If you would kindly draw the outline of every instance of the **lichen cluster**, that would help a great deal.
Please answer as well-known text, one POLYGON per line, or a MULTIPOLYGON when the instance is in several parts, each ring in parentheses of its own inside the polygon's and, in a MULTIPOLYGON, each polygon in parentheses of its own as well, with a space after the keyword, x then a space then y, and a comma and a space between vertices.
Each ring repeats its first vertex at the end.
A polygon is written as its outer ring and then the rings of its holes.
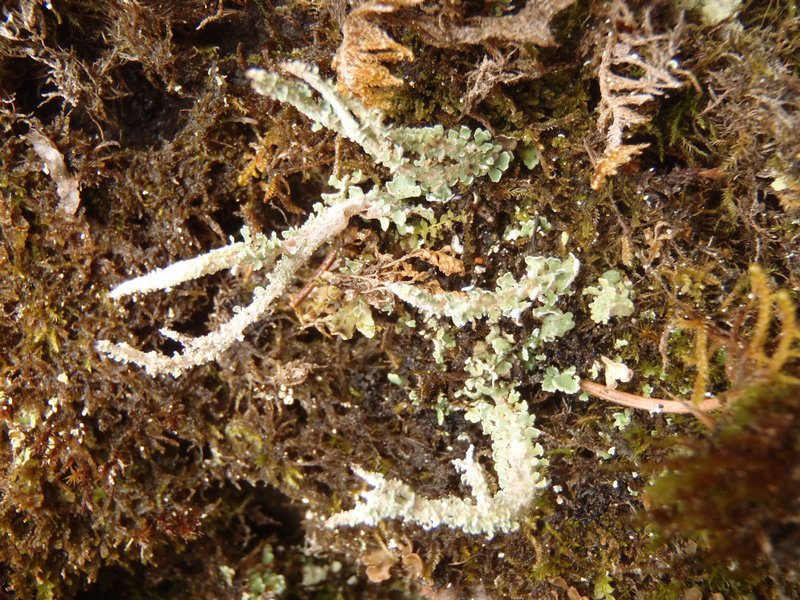
MULTIPOLYGON (((454 196, 451 186, 472 184, 474 178, 486 175, 495 183, 509 164, 509 155, 482 130, 445 130, 441 127, 401 129, 383 125, 383 114, 369 110, 357 100, 338 94, 333 86, 318 77, 317 70, 298 63, 286 63, 282 69, 307 83, 301 83, 261 71, 248 72, 256 91, 291 104, 320 126, 325 126, 356 142, 375 160, 392 171, 392 179, 367 191, 352 183, 359 175, 333 179, 340 191, 325 195, 301 228, 284 231, 281 238, 252 237, 248 229, 243 230, 245 240, 118 285, 109 295, 114 298, 171 287, 183 282, 245 264, 259 267, 275 261, 268 288, 256 288, 254 301, 247 307, 235 307, 233 317, 215 332, 192 340, 164 328, 161 332, 184 345, 183 353, 170 357, 156 352, 144 353, 127 345, 98 341, 97 348, 114 359, 144 366, 152 376, 167 372, 177 377, 186 369, 218 357, 243 335, 245 328, 263 316, 291 281, 291 277, 323 243, 329 242, 344 231, 352 216, 393 222, 402 234, 413 208, 407 200, 423 197, 427 202, 445 202, 454 196)), ((481 423, 484 433, 491 437, 499 491, 491 494, 484 469, 473 458, 474 446, 470 446, 464 460, 452 461, 472 491, 473 500, 450 497, 435 500, 419 497, 408 485, 353 465, 354 472, 376 489, 363 495, 364 502, 347 512, 334 515, 326 521, 328 527, 363 524, 374 525, 383 519, 399 517, 432 528, 446 525, 493 537, 496 532, 516 530, 520 514, 530 506, 538 490, 545 486, 543 448, 532 441, 540 434, 513 384, 498 381, 509 376, 501 355, 512 348, 495 327, 485 341, 477 344, 465 370, 471 375, 462 394, 474 401, 465 415, 468 421, 481 423), (481 396, 489 396, 495 403, 487 404, 481 396)), ((555 307, 559 297, 569 290, 579 269, 575 256, 562 259, 528 256, 525 274, 518 280, 509 272, 498 278, 496 289, 432 294, 411 283, 388 282, 384 288, 428 318, 447 318, 454 326, 449 335, 481 318, 494 325, 503 317, 519 322, 528 308, 541 325, 526 342, 526 353, 561 336, 573 327, 572 315, 555 307)), ((546 378, 543 389, 568 391, 563 383, 557 388, 546 378)), ((572 394, 578 390, 572 374, 572 394)), ((350 309, 363 310, 363 303, 350 309)))
POLYGON ((355 4, 294 0, 282 2, 17 0, 0 8, 0 497, 0 587, 17 598, 280 598, 495 597, 798 598, 798 318, 799 20, 791 3, 681 1, 586 3, 558 0, 471 3, 405 0, 355 4))

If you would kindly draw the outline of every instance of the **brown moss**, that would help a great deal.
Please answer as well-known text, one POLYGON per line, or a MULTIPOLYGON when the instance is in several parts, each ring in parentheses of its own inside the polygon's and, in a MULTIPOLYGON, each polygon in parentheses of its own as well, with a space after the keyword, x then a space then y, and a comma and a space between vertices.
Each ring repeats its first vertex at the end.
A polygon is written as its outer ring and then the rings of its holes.
POLYGON ((689 538, 701 547, 703 560, 730 570, 727 577, 755 583, 769 576, 779 590, 795 589, 800 581, 796 519, 800 505, 800 486, 795 467, 800 453, 798 425, 798 400, 800 393, 797 385, 772 383, 750 389, 738 401, 731 414, 720 421, 712 438, 682 441, 682 451, 661 463, 658 468, 664 472, 647 491, 650 513, 665 535, 681 535, 689 538))

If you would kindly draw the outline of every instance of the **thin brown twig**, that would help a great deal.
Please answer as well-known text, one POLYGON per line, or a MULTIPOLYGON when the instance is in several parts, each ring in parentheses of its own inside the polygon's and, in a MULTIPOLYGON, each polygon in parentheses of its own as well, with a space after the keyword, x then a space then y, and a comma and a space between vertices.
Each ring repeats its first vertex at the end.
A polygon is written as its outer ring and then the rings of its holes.
POLYGON ((305 285, 298 294, 294 297, 290 303, 290 305, 294 310, 304 301, 317 285, 317 279, 325 272, 331 268, 338 254, 338 248, 334 247, 328 251, 323 261, 315 272, 313 276, 305 285))
POLYGON ((224 10, 224 0, 219 0, 216 12, 214 14, 204 18, 196 28, 197 32, 201 30, 207 25, 222 18, 224 10))
POLYGON ((710 397, 703 400, 696 405, 684 400, 669 400, 658 398, 649 398, 610 388, 604 385, 592 381, 580 380, 580 386, 581 390, 593 396, 619 405, 648 411, 652 413, 685 414, 703 415, 707 412, 719 409, 722 405, 719 399, 715 397, 710 397))

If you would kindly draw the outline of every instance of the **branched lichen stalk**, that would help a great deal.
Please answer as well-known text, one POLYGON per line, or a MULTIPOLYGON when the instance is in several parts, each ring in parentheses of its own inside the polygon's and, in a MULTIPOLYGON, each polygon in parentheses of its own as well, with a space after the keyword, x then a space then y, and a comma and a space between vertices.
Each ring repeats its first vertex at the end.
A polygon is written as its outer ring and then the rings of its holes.
MULTIPOLYGON (((490 140, 490 133, 480 130, 445 130, 440 126, 425 128, 396 128, 383 124, 383 114, 366 108, 356 100, 338 93, 333 85, 319 77, 317 69, 297 62, 282 64, 283 70, 301 80, 289 80, 278 74, 255 69, 248 72, 255 91, 292 105, 315 122, 352 139, 378 162, 391 170, 395 176, 383 185, 377 185, 367 192, 350 183, 349 176, 338 182, 341 193, 326 197, 328 204, 316 204, 314 215, 300 228, 287 231, 280 243, 275 236, 264 246, 283 253, 269 277, 269 285, 256 290, 251 304, 241 309, 216 331, 194 338, 180 336, 171 330, 161 329, 164 335, 184 345, 183 351, 170 356, 157 351, 143 352, 127 344, 100 340, 96 345, 98 350, 117 360, 142 365, 152 375, 167 373, 177 376, 187 369, 215 359, 235 341, 242 339, 246 328, 267 312, 275 300, 284 293, 299 268, 306 263, 317 249, 343 231, 352 216, 359 214, 366 219, 379 219, 385 228, 390 220, 400 224, 406 219, 407 199, 427 195, 436 201, 450 198, 450 184, 471 182, 474 177, 488 174, 494 180, 507 168, 510 155, 490 140)), ((247 262, 254 262, 259 269, 263 260, 273 261, 273 256, 250 257, 250 244, 246 238, 243 244, 233 244, 124 283, 111 292, 111 298, 168 288, 188 280, 247 262)))
POLYGON ((502 403, 479 402, 465 415, 468 420, 481 423, 484 433, 492 438, 492 456, 500 490, 491 494, 486 472, 474 458, 474 447, 470 446, 463 460, 453 460, 453 465, 462 473, 461 480, 471 490, 471 497, 464 498, 454 495, 432 498, 417 494, 409 484, 396 479, 387 479, 381 474, 355 466, 352 470, 372 488, 361 492, 354 508, 332 515, 326 522, 327 527, 375 525, 386 519, 400 518, 429 529, 443 525, 491 538, 498 533, 513 531, 519 527, 519 517, 548 483, 543 474, 548 462, 542 458, 543 448, 534 441, 540 433, 533 427, 534 417, 528 413, 527 404, 522 401, 515 402, 512 394, 502 403))
MULTIPOLYGON (((323 208, 319 214, 311 218, 292 236, 284 242, 284 254, 270 275, 269 284, 264 288, 255 289, 253 302, 239 311, 216 331, 196 338, 182 338, 178 340, 185 345, 183 351, 170 356, 157 351, 145 352, 132 347, 126 343, 113 343, 103 339, 97 342, 98 350, 121 362, 132 362, 144 366, 149 374, 154 375, 168 373, 176 377, 189 368, 208 362, 216 358, 236 341, 242 339, 246 328, 257 321, 265 314, 276 299, 281 296, 299 268, 305 264, 319 247, 341 233, 354 215, 361 214, 368 218, 378 218, 383 212, 372 210, 372 206, 364 197, 347 199, 338 204, 323 208)), ((169 331, 161 330, 169 337, 175 337, 169 331)))
MULTIPOLYGON (((125 343, 96 342, 99 350, 117 360, 138 363, 152 375, 168 373, 176 377, 187 369, 211 361, 244 336, 246 328, 267 313, 316 251, 344 231, 353 216, 379 220, 384 230, 393 222, 402 236, 410 210, 409 199, 423 197, 431 201, 448 201, 452 196, 451 185, 470 185, 475 178, 486 176, 496 182, 508 166, 510 155, 486 131, 444 127, 402 128, 384 124, 382 115, 337 92, 332 84, 320 78, 315 68, 292 62, 282 68, 302 81, 288 80, 279 75, 256 70, 248 72, 256 91, 292 105, 312 120, 357 142, 376 162, 389 168, 393 178, 366 191, 357 185, 359 174, 330 180, 339 192, 324 196, 304 225, 278 235, 253 237, 243 229, 243 241, 135 279, 116 288, 111 294, 114 298, 133 293, 145 293, 245 263, 260 268, 266 263, 275 265, 265 287, 255 289, 253 301, 215 331, 194 339, 163 328, 161 333, 183 345, 183 350, 170 356, 157 351, 140 351, 125 343)), ((480 424, 491 440, 498 490, 493 492, 484 469, 474 458, 471 446, 464 459, 453 462, 472 496, 421 497, 405 483, 357 468, 356 472, 373 487, 353 509, 330 517, 328 526, 374 524, 382 519, 401 517, 429 528, 444 525, 492 537, 495 533, 516 529, 519 517, 546 484, 543 472, 547 465, 526 405, 512 386, 499 382, 476 365, 466 396, 476 401, 464 417, 480 424)), ((564 259, 527 257, 525 274, 518 280, 508 272, 499 279, 495 290, 475 290, 466 294, 431 294, 407 284, 388 284, 387 289, 428 316, 449 317, 457 327, 483 317, 493 324, 502 317, 517 319, 528 308, 543 322, 539 338, 545 340, 573 327, 572 316, 553 305, 571 285, 580 265, 573 255, 564 259)), ((490 345, 497 356, 484 364, 500 365, 500 356, 510 344, 497 329, 490 345)))

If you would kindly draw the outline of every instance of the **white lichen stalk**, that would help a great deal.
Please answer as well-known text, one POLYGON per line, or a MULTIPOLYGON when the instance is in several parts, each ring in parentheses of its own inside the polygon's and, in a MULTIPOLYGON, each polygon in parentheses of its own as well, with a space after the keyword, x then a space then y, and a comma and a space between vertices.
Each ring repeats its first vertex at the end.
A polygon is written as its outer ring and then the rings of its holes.
POLYGON ((497 324, 502 317, 517 319, 536 302, 540 305, 534 311, 534 316, 543 322, 537 335, 540 341, 551 341, 575 326, 570 313, 563 313, 555 305, 561 295, 567 293, 578 272, 579 262, 573 255, 564 259, 528 257, 526 273, 518 280, 508 273, 500 277, 494 290, 473 290, 467 293, 448 293, 432 294, 406 284, 392 285, 389 289, 430 318, 447 318, 458 328, 483 318, 492 326, 486 340, 475 345, 474 354, 467 362, 465 369, 470 376, 456 395, 471 399, 473 403, 464 416, 469 421, 481 424, 484 434, 490 436, 498 491, 493 494, 485 471, 474 459, 474 449, 471 445, 464 459, 452 462, 462 474, 462 482, 471 489, 471 497, 465 498, 454 495, 434 499, 417 495, 408 483, 357 467, 353 471, 372 488, 361 492, 354 508, 334 515, 327 520, 327 527, 374 525, 385 519, 403 519, 429 529, 443 525, 490 538, 498 533, 514 531, 547 482, 543 473, 547 466, 541 445, 535 442, 540 432, 534 428, 534 417, 512 384, 500 380, 511 370, 507 358, 513 347, 513 337, 504 335, 497 324))
MULTIPOLYGON (((383 215, 380 209, 375 212, 366 195, 354 199, 350 198, 332 206, 325 207, 283 242, 283 255, 271 273, 267 287, 256 289, 251 303, 235 312, 231 319, 214 332, 196 338, 176 337, 171 331, 162 329, 162 333, 184 345, 183 351, 170 356, 157 351, 145 352, 132 347, 126 343, 114 343, 104 340, 97 341, 98 350, 121 362, 132 362, 144 367, 151 376, 166 373, 177 376, 187 369, 213 360, 234 343, 242 340, 246 328, 261 318, 292 281, 298 269, 306 263, 321 245, 331 240, 341 233, 354 215, 359 214, 367 218, 377 218, 383 215)), ((209 256, 216 257, 214 252, 193 259, 192 271, 202 274, 216 270, 213 265, 203 266, 209 256)), ((168 287, 175 284, 171 278, 168 287)))
POLYGON ((109 294, 109 298, 116 299, 133 294, 144 294, 159 290, 166 290, 179 284, 237 266, 240 261, 240 255, 245 247, 245 242, 234 242, 225 247, 213 250, 203 255, 174 263, 165 268, 159 268, 144 275, 124 282, 113 289, 109 294))
POLYGON ((471 489, 471 497, 463 498, 453 495, 440 498, 429 498, 416 494, 411 486, 397 479, 387 479, 382 474, 365 470, 357 466, 352 470, 372 488, 360 493, 355 508, 334 515, 325 522, 327 527, 375 525, 383 520, 397 518, 431 529, 442 525, 491 538, 498 533, 510 532, 518 529, 520 517, 548 483, 542 474, 547 465, 541 445, 534 442, 540 432, 533 427, 534 416, 528 414, 526 402, 514 402, 512 393, 507 404, 494 404, 479 402, 465 415, 468 420, 481 423, 484 433, 492 438, 492 452, 499 490, 492 495, 485 470, 474 458, 474 446, 470 446, 464 459, 453 461, 454 466, 462 472, 461 481, 471 489))
MULTIPOLYGON (((356 214, 365 219, 379 219, 385 229, 391 221, 399 225, 405 222, 408 207, 404 200, 425 195, 434 200, 446 200, 451 193, 448 186, 487 174, 496 179, 509 164, 509 154, 489 141, 490 135, 480 130, 473 132, 467 128, 449 131, 437 126, 426 128, 395 128, 383 124, 382 114, 338 93, 332 84, 320 78, 316 69, 297 62, 282 64, 283 70, 302 81, 289 80, 278 74, 252 69, 248 74, 256 91, 293 106, 315 122, 355 141, 377 162, 388 167, 395 176, 385 184, 373 187, 367 194, 347 177, 337 181, 340 193, 326 196, 327 204, 316 204, 314 213, 303 226, 283 233, 284 239, 273 247, 277 260, 266 287, 257 289, 251 304, 238 310, 229 321, 213 332, 196 338, 179 336, 170 330, 162 329, 164 335, 181 343, 184 350, 171 356, 156 351, 144 352, 127 344, 101 340, 96 343, 97 350, 116 360, 138 364, 153 376, 168 373, 175 376, 192 367, 214 360, 235 342, 241 340, 247 327, 260 319, 291 284, 298 269, 308 262, 316 250, 339 235, 356 214)), ((170 288, 183 282, 252 261, 247 255, 251 245, 246 240, 153 272, 120 285, 110 293, 112 298, 170 288)))

